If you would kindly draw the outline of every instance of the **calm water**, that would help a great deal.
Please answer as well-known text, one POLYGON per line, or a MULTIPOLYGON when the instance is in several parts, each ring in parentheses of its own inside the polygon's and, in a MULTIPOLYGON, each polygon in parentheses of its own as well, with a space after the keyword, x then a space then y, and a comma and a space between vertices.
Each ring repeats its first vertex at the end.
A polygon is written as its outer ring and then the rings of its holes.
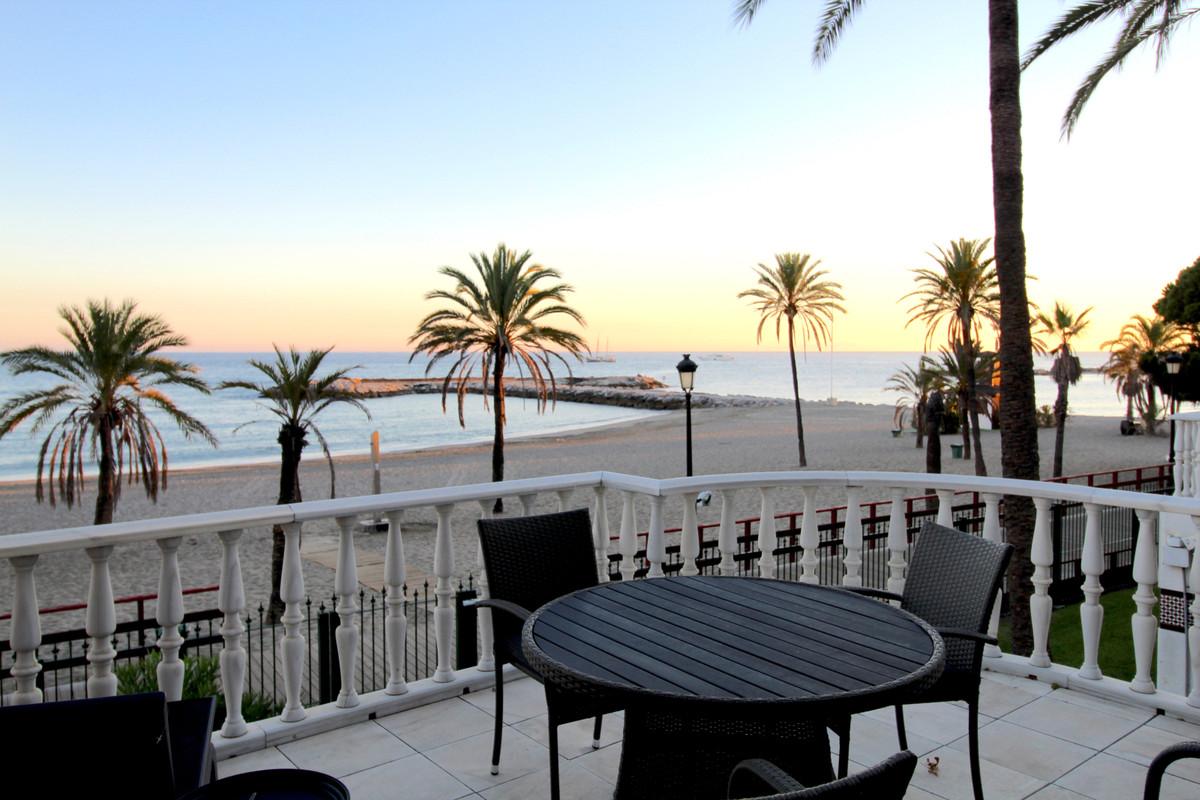
MULTIPOLYGON (((443 414, 439 395, 366 399, 372 419, 351 408, 329 407, 317 421, 334 454, 368 453, 371 431, 380 430, 383 449, 388 452, 491 440, 491 415, 477 394, 466 398, 466 428, 459 427, 452 396, 448 413, 443 414)), ((186 390, 168 391, 180 406, 207 424, 221 441, 217 451, 202 442, 188 442, 168 423, 160 423, 174 466, 195 466, 277 460, 276 427, 249 392, 230 390, 207 396, 186 390), (234 428, 250 420, 264 420, 235 432, 234 428)), ((890 375, 903 365, 916 363, 919 353, 812 353, 799 362, 801 398, 893 404, 897 395, 883 389, 890 375)), ((791 398, 791 385, 786 353, 733 352, 692 354, 698 366, 695 391, 719 394, 739 394, 791 398)), ((509 403, 508 437, 545 434, 650 416, 658 412, 563 402, 539 416, 533 402, 514 397, 509 403)), ((676 366, 680 353, 614 353, 615 363, 582 363, 573 367, 577 376, 649 375, 677 387, 676 366)), ((329 368, 359 365, 352 374, 361 377, 394 378, 423 377, 426 361, 420 357, 410 364, 407 353, 335 353, 326 358, 329 368)), ((27 425, 0 440, 0 479, 32 478, 41 438, 29 435, 27 425)), ((1070 394, 1072 414, 1121 416, 1125 411, 1112 386, 1095 374, 1086 374, 1070 394)), ((196 364, 209 383, 238 379, 257 379, 246 363, 248 358, 269 359, 272 355, 243 353, 182 353, 178 357, 196 364)), ((15 377, 0 369, 0 402, 29 389, 52 385, 53 381, 31 376, 15 377)), ((1047 376, 1036 378, 1037 404, 1053 404, 1056 388, 1047 376)), ((1101 365, 1107 354, 1087 353, 1080 355, 1086 367, 1101 365)), ((1047 367, 1050 360, 1042 357, 1036 366, 1047 367)), ((315 440, 309 458, 318 458, 315 440)))

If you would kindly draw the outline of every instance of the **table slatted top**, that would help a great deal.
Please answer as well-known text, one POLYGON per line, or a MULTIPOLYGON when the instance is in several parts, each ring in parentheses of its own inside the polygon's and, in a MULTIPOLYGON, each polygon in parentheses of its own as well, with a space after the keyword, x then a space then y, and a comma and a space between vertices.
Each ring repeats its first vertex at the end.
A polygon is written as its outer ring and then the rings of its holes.
POLYGON ((757 578, 694 576, 607 583, 567 595, 539 609, 525 624, 524 654, 548 681, 574 690, 589 689, 646 697, 738 702, 844 703, 868 706, 887 704, 880 696, 938 677, 944 658, 942 639, 926 624, 910 614, 870 598, 827 587, 757 578))

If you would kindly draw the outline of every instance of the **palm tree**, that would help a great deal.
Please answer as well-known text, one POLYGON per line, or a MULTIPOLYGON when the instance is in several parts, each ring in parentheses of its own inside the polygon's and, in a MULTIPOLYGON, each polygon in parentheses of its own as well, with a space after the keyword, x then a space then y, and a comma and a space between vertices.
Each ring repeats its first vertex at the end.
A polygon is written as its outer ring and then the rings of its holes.
POLYGON ((790 362, 796 414, 799 466, 807 466, 795 352, 796 322, 798 318, 803 348, 806 353, 810 337, 819 351, 829 335, 828 325, 832 323, 834 311, 846 312, 838 301, 844 300, 839 283, 823 279, 829 272, 817 269, 820 260, 811 261, 808 254, 784 253, 775 255, 776 266, 772 268, 760 263, 756 268, 758 287, 740 292, 738 298, 750 298, 760 317, 756 339, 761 342, 763 328, 770 320, 774 319, 777 341, 781 335, 782 324, 786 320, 790 362))
MULTIPOLYGON (((429 291, 425 299, 445 301, 447 305, 425 316, 409 340, 415 347, 409 361, 419 352, 431 355, 426 375, 445 357, 454 359, 442 385, 443 411, 451 384, 455 386, 460 424, 465 426, 464 399, 477 367, 486 404, 490 387, 494 417, 494 438, 492 456, 492 480, 504 480, 505 372, 512 361, 521 375, 529 378, 535 386, 538 412, 542 412, 557 390, 551 363, 558 361, 571 373, 564 352, 579 359, 587 344, 575 333, 547 323, 563 316, 583 326, 583 316, 566 304, 566 298, 574 289, 566 283, 546 283, 562 278, 558 271, 531 262, 530 250, 519 254, 500 243, 490 258, 485 252, 471 255, 479 280, 454 267, 444 266, 438 272, 454 281, 454 289, 429 291)), ((502 502, 498 497, 494 509, 502 511, 502 502)))
POLYGON ((908 323, 921 322, 926 327, 925 348, 929 347, 939 330, 945 325, 948 341, 966 370, 960 383, 962 389, 960 409, 964 423, 962 431, 965 457, 970 457, 973 439, 976 475, 986 475, 987 471, 981 450, 975 365, 983 323, 994 329, 999 325, 1000 306, 997 275, 991 258, 983 255, 991 240, 969 240, 960 238, 945 249, 939 247, 937 255, 929 254, 937 265, 936 269, 914 269, 916 288, 902 299, 913 299, 908 323))
POLYGON ((1165 58, 1171 36, 1182 24, 1200 11, 1200 7, 1186 8, 1187 0, 1089 0, 1065 12, 1029 50, 1022 61, 1022 69, 1026 68, 1052 46, 1096 23, 1117 15, 1125 16, 1125 21, 1111 50, 1090 72, 1077 89, 1062 119, 1062 134, 1069 138, 1081 115, 1084 107, 1105 76, 1115 69, 1119 70, 1132 52, 1151 39, 1155 41, 1156 65, 1160 65, 1165 58))
POLYGON ((10 399, 0 409, 0 438, 14 430, 25 420, 33 418, 31 434, 50 424, 40 449, 36 475, 35 495, 38 502, 44 500, 43 475, 47 478, 50 505, 56 504, 55 483, 69 507, 82 498, 85 462, 94 458, 98 467, 96 503, 93 524, 112 523, 123 478, 141 483, 149 500, 156 501, 160 487, 167 490, 168 456, 165 440, 147 411, 153 408, 175 423, 186 438, 197 435, 216 447, 216 439, 206 426, 179 408, 160 388, 172 384, 209 394, 209 386, 197 376, 197 367, 157 354, 164 348, 185 346, 187 339, 174 333, 159 316, 137 313, 135 302, 127 300, 118 306, 92 300, 83 308, 62 306, 58 312, 67 325, 60 331, 71 347, 63 351, 36 346, 0 353, 0 361, 14 374, 47 374, 66 381, 51 388, 33 390, 10 399))
POLYGON ((1056 429, 1055 446, 1053 464, 1053 477, 1060 477, 1062 473, 1063 448, 1068 404, 1068 387, 1078 382, 1083 372, 1079 358, 1072 352, 1071 343, 1089 324, 1087 316, 1092 309, 1088 308, 1076 315, 1066 306, 1056 301, 1052 315, 1037 313, 1035 322, 1040 332, 1058 343, 1049 351, 1055 355, 1050 372, 1058 387, 1054 409, 1056 429))
MULTIPOLYGON (((253 391, 258 399, 267 401, 265 407, 280 424, 277 440, 281 447, 281 466, 277 504, 283 505, 302 501, 299 473, 302 453, 308 443, 307 435, 310 431, 318 440, 330 469, 330 497, 335 496, 335 474, 333 461, 327 444, 314 419, 321 411, 336 403, 346 403, 363 411, 369 419, 370 414, 354 393, 342 387, 342 381, 354 367, 340 369, 318 376, 322 362, 332 349, 314 349, 303 355, 292 346, 286 355, 275 345, 275 363, 269 363, 253 359, 248 363, 266 379, 261 383, 245 380, 223 381, 219 389, 239 389, 253 391)), ((285 547, 283 526, 277 525, 273 528, 272 557, 272 587, 269 608, 270 620, 275 621, 282 615, 285 605, 279 596, 285 547)), ((251 421, 238 426, 234 432, 256 421, 251 421)))
POLYGON ((1128 419, 1132 422, 1132 412, 1135 404, 1145 423, 1148 433, 1155 433, 1159 415, 1155 385, 1139 366, 1144 357, 1155 357, 1185 346, 1187 341, 1186 330, 1156 315, 1151 318, 1135 314, 1121 330, 1117 339, 1105 342, 1100 345, 1111 353, 1102 370, 1107 379, 1114 381, 1118 395, 1126 398, 1128 419))
MULTIPOLYGON (((1018 40, 1017 0, 989 0, 989 70, 995 258, 1000 295, 1000 367, 1005 385, 1000 400, 1002 466, 1004 478, 1039 480, 1038 449, 1029 310, 1026 288, 1026 254, 1022 223, 1023 207, 1020 87, 1020 54, 1018 40)), ((1028 602, 1032 592, 1030 551, 1034 519, 1033 503, 1028 498, 1009 496, 1005 498, 1005 539, 1014 546, 1007 582, 1013 616, 1012 631, 1014 653, 1025 655, 1031 653, 1033 641, 1028 602)), ((829 57, 843 29, 864 0, 827 0, 813 48, 814 62, 821 63, 829 57)), ((735 17, 748 25, 764 0, 735 0, 735 17)))
POLYGON ((922 357, 915 368, 906 364, 889 377, 885 390, 901 393, 895 404, 894 422, 898 428, 902 428, 905 417, 911 417, 917 433, 915 447, 919 449, 924 446, 925 424, 925 410, 929 395, 935 388, 941 388, 941 376, 928 357, 922 357))

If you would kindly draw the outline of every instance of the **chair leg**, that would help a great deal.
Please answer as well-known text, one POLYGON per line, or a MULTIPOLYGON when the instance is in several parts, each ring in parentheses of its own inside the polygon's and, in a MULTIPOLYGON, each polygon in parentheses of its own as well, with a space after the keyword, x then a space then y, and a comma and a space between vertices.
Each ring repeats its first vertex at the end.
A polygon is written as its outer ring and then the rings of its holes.
POLYGON ((595 719, 593 736, 592 749, 600 749, 601 731, 603 716, 598 714, 595 719))
POLYGON ((980 771, 978 729, 978 697, 969 700, 969 715, 968 726, 970 761, 973 791, 975 800, 984 800, 980 771))
POLYGON ((903 711, 903 706, 897 704, 895 708, 896 724, 900 749, 904 750, 908 748, 903 711))
POLYGON ((551 716, 548 717, 549 737, 549 750, 550 766, 551 800, 559 800, 560 796, 559 777, 558 750, 557 723, 555 719, 551 716))
POLYGON ((838 773, 838 779, 848 777, 849 750, 850 748, 850 727, 852 717, 847 716, 844 728, 838 732, 839 740, 838 773))
POLYGON ((491 775, 499 775, 499 762, 501 750, 503 726, 503 713, 504 709, 503 696, 503 664, 497 652, 495 659, 495 692, 496 696, 495 711, 494 736, 491 769, 491 775))

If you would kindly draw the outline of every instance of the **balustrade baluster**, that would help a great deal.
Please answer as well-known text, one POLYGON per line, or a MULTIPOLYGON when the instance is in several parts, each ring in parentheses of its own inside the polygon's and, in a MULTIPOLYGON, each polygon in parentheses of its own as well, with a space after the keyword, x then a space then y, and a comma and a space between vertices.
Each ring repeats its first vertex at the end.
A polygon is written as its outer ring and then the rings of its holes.
POLYGON ((537 497, 536 493, 527 493, 520 495, 518 497, 522 510, 522 515, 527 516, 532 514, 535 506, 537 497))
POLYGON ((360 634, 358 627, 356 596, 358 589, 356 554, 354 544, 354 532, 357 522, 354 516, 343 516, 336 519, 340 532, 335 578, 336 609, 339 619, 339 625, 335 634, 341 677, 341 688, 335 704, 340 708, 351 708, 359 704, 356 682, 360 634))
POLYGON ((1080 679, 1098 680, 1103 676, 1098 664, 1098 655, 1103 619, 1103 607, 1099 604, 1103 589, 1099 579, 1104 570, 1103 542, 1100 526, 1101 508, 1094 503, 1084 503, 1086 518, 1084 541, 1080 564, 1084 577, 1082 589, 1085 599, 1080 608, 1080 615, 1083 638, 1084 660, 1078 672, 1080 679))
MULTIPOLYGON (((494 636, 492 608, 476 608, 481 651, 477 667, 479 671, 491 672, 495 670, 494 649, 494 636)), ((490 598, 490 594, 483 554, 481 539, 477 548, 477 564, 479 577, 477 583, 477 598, 482 599, 490 598)), ((479 500, 482 518, 489 519, 493 516, 494 499, 479 500)))
MULTIPOLYGON (((984 539, 998 544, 1002 543, 1003 538, 1000 524, 999 511, 1000 495, 985 493, 983 497, 985 507, 984 522, 982 535, 984 539)), ((1003 586, 1003 581, 993 605, 992 612, 988 627, 988 635, 996 637, 998 632, 1003 586)), ((988 644, 984 646, 983 656, 991 658, 999 658, 1003 653, 997 645, 988 644)))
POLYGON ((680 572, 681 575, 697 575, 699 571, 696 561, 699 554, 699 542, 698 523, 696 507, 698 492, 688 492, 683 495, 684 503, 683 523, 680 537, 680 552, 683 562, 680 572))
POLYGON ((87 658, 89 665, 89 675, 87 679, 88 697, 104 697, 116 695, 118 683, 113 668, 115 653, 111 640, 116 626, 116 615, 110 576, 109 559, 113 550, 113 546, 100 546, 85 549, 91 564, 90 584, 85 628, 90 640, 87 658))
POLYGON ((242 530, 227 530, 218 533, 222 548, 222 562, 218 600, 218 606, 223 616, 220 631, 223 641, 223 648, 219 657, 221 679, 226 708, 226 717, 221 729, 221 736, 225 738, 237 738, 247 733, 247 727, 242 711, 242 703, 247 657, 242 645, 242 638, 245 630, 241 618, 246 606, 239 551, 240 540, 243 534, 242 530))
POLYGON ((184 614, 182 589, 178 566, 177 551, 182 541, 182 537, 171 537, 157 541, 162 557, 158 590, 156 618, 161 631, 157 643, 161 656, 156 672, 159 687, 169 701, 181 700, 184 675, 184 665, 180 657, 180 651, 184 640, 179 630, 184 614))
MULTIPOLYGON (((387 695, 401 695, 408 691, 404 675, 404 649, 407 638, 407 620, 403 587, 406 581, 406 566, 402 532, 403 510, 388 511, 388 536, 385 553, 384 580, 386 595, 386 617, 385 621, 387 682, 385 689, 387 695)), ((490 647, 485 652, 485 657, 490 658, 490 647)))
POLYGON ((569 488, 565 489, 560 489, 556 491, 557 501, 557 510, 560 512, 567 510, 571 494, 572 494, 573 490, 569 488))
POLYGON ((278 645, 279 659, 283 666, 282 670, 285 690, 285 707, 279 718, 284 722, 295 722, 306 718, 306 711, 301 703, 302 680, 306 648, 301 626, 305 619, 301 606, 304 600, 304 584, 300 546, 301 523, 296 522, 283 525, 285 543, 280 590, 280 596, 285 605, 281 620, 285 632, 278 645))
POLYGON ((954 528, 953 509, 954 492, 951 490, 936 490, 936 494, 938 498, 938 511, 936 519, 937 524, 950 528, 954 528))
POLYGON ((34 568, 39 558, 38 554, 9 558, 10 564, 14 572, 13 603, 10 642, 14 657, 10 672, 16 683, 15 689, 10 699, 16 705, 39 703, 43 701, 43 693, 36 685, 37 675, 43 669, 37 658, 37 650, 41 642, 41 631, 34 568))
POLYGON ((663 513, 664 497, 653 494, 650 498, 651 508, 647 547, 647 558, 649 562, 648 578, 660 577, 664 576, 663 565, 665 561, 666 553, 663 513))
MULTIPOLYGON (((887 591, 899 594, 904 592, 906 569, 906 555, 908 544, 907 525, 904 506, 904 489, 896 487, 891 489, 891 504, 887 545, 889 551, 887 591)), ((942 512, 939 507, 939 517, 942 512)))
POLYGON ((802 490, 804 498, 804 510, 801 528, 800 542, 802 550, 801 564, 802 568, 801 582, 813 584, 820 583, 817 569, 819 562, 818 552, 819 548, 819 541, 816 505, 816 486, 804 486, 802 490))
POLYGON ((635 558, 637 547, 634 507, 634 494, 629 491, 622 491, 622 512, 619 535, 619 551, 622 556, 620 570, 623 580, 632 580, 636 572, 635 558))
POLYGON ((1130 685, 1130 690, 1141 693, 1154 693, 1156 688, 1151 676, 1151 668, 1157 637, 1157 620, 1153 612, 1156 601, 1155 590, 1157 582, 1158 562, 1155 531, 1157 515, 1154 511, 1137 509, 1139 529, 1133 564, 1133 578, 1138 586, 1133 598, 1136 608, 1131 620, 1136 670, 1130 685))
POLYGON ((607 556, 610 533, 607 508, 605 500, 606 488, 602 485, 594 486, 595 510, 593 517, 593 540, 596 557, 596 564, 599 582, 605 582, 609 581, 608 560, 607 556))
POLYGON ((734 491, 718 491, 721 504, 721 513, 718 539, 721 556, 720 567, 721 574, 728 576, 735 575, 737 570, 734 555, 737 549, 733 502, 734 491))
POLYGON ((1030 598, 1030 613, 1033 638, 1033 649, 1028 663, 1034 667, 1046 668, 1051 665, 1048 649, 1048 640, 1052 610, 1052 602, 1048 591, 1053 582, 1052 571, 1054 556, 1051 529, 1051 502, 1048 498, 1034 497, 1033 501, 1035 508, 1035 522, 1031 548, 1031 559, 1034 569, 1031 581, 1035 590, 1030 598))
POLYGON ((1200 445, 1200 423, 1186 421, 1180 426, 1183 430, 1183 446, 1186 454, 1188 467, 1184 469, 1186 488, 1185 496, 1195 497, 1198 493, 1197 489, 1200 484, 1200 453, 1197 449, 1200 445))
MULTIPOLYGON (((434 682, 450 682, 453 678, 450 654, 454 612, 453 608, 451 580, 454 570, 451 523, 452 505, 440 505, 435 508, 438 517, 435 548, 434 571, 436 579, 435 590, 436 604, 434 614, 437 664, 433 677, 434 682)), ((527 513, 530 506, 523 495, 520 500, 527 513)))
POLYGON ((758 529, 758 544, 760 552, 759 565, 759 573, 761 577, 771 578, 775 577, 776 571, 775 557, 774 552, 777 546, 776 524, 774 506, 774 487, 760 487, 761 503, 760 517, 758 529))
POLYGON ((847 504, 843 532, 843 561, 845 572, 841 584, 848 587, 861 587, 863 583, 861 574, 863 543, 861 516, 861 487, 852 486, 847 489, 847 504))

